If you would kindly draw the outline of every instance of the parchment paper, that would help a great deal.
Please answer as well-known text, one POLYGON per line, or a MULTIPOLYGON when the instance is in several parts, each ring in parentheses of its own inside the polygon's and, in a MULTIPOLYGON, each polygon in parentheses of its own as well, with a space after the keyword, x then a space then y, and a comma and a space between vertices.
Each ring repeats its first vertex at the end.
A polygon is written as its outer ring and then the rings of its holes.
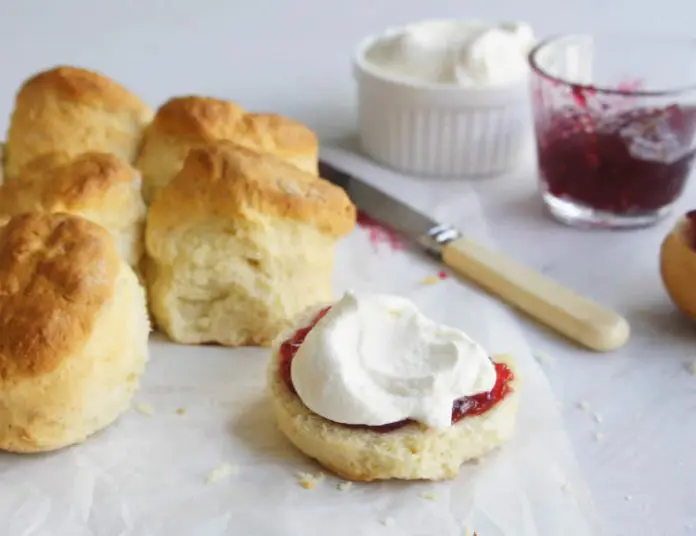
MULTIPOLYGON (((430 286, 419 282, 442 268, 409 249, 394 251, 387 243, 375 244, 375 235, 359 228, 340 245, 335 279, 337 292, 350 288, 403 294, 414 300, 425 312, 440 321, 462 328, 494 352, 514 353, 525 380, 516 436, 508 445, 479 464, 466 466, 457 480, 443 483, 386 483, 356 484, 347 492, 335 488, 340 481, 330 475, 314 490, 301 489, 294 474, 300 470, 317 474, 321 469, 298 453, 276 432, 264 391, 264 372, 268 356, 265 350, 176 346, 155 335, 151 341, 151 360, 134 403, 151 405, 155 412, 150 417, 132 409, 114 425, 81 445, 51 454, 34 456, 0 455, 0 533, 8 536, 83 535, 115 536, 238 535, 338 536, 375 535, 465 535, 470 527, 481 536, 581 536, 601 534, 586 485, 580 475, 547 380, 515 324, 513 316, 491 299, 452 277, 430 286), (238 467, 238 473, 209 484, 208 473, 225 462, 238 467)), ((421 208, 481 238, 486 232, 477 200, 465 183, 434 183, 404 180, 343 151, 328 151, 331 160, 352 167, 421 208)))

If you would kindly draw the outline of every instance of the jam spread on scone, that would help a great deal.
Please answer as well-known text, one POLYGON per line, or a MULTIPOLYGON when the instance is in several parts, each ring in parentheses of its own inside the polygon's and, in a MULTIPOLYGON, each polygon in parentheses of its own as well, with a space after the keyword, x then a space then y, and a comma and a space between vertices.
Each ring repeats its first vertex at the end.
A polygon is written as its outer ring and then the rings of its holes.
MULTIPOLYGON (((495 363, 496 379, 495 385, 490 391, 458 399, 453 402, 452 415, 452 425, 466 417, 480 415, 490 410, 512 391, 511 383, 514 378, 512 371, 508 366, 502 363, 495 363)), ((320 320, 327 314, 331 307, 325 307, 316 315, 308 325, 299 329, 289 338, 280 345, 280 368, 279 373, 289 389, 293 394, 297 394, 292 379, 291 371, 292 361, 307 336, 320 320)), ((384 433, 392 431, 409 424, 411 420, 407 419, 379 426, 373 426, 341 424, 349 428, 356 428, 367 429, 384 433)))
POLYGON ((696 251, 696 210, 691 210, 693 211, 688 212, 686 216, 689 225, 687 229, 690 239, 690 244, 692 248, 696 251))

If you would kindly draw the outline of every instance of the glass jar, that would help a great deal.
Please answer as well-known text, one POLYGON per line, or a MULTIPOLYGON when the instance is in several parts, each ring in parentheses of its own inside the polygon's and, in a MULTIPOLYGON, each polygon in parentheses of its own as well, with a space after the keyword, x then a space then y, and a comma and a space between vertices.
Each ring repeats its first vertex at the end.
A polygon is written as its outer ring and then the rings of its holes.
POLYGON ((611 228, 641 227, 654 224, 667 214, 683 192, 696 155, 696 40, 673 38, 649 38, 621 36, 568 35, 550 38, 539 43, 530 54, 532 94, 540 179, 544 203, 555 218, 570 225, 611 228))

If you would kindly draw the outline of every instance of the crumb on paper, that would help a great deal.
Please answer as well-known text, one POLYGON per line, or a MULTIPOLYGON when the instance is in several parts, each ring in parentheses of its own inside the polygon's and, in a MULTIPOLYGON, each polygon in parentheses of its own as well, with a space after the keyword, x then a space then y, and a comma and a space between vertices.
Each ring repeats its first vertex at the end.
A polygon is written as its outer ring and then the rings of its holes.
POLYGON ((175 412, 177 415, 183 415, 186 413, 186 409, 182 407, 180 407, 176 409, 175 412))
POLYGON ((562 491, 567 494, 572 494, 572 490, 570 484, 566 481, 564 481, 561 486, 562 491))
POLYGON ((143 415, 148 416, 153 416, 155 413, 155 409, 150 403, 140 402, 133 405, 135 410, 143 415))
POLYGON ((447 272, 443 270, 439 270, 436 274, 432 274, 424 277, 420 282, 423 285, 433 285, 443 280, 445 280, 450 276, 447 272))
POLYGON ((207 476, 207 483, 213 483, 222 480, 238 472, 238 467, 228 463, 222 463, 210 471, 207 476))
POLYGON ((344 492, 348 491, 353 487, 353 483, 350 481, 343 481, 337 484, 337 489, 342 492, 344 492))
POLYGON ((596 442, 602 442, 604 439, 604 434, 600 431, 595 431, 594 436, 596 442))
POLYGON ((433 275, 428 275, 420 280, 420 284, 423 285, 432 285, 437 284, 440 280, 439 276, 433 275))
POLYGON ((626 502, 630 502, 632 500, 632 496, 628 494, 624 496, 624 499, 626 502))
POLYGON ((541 351, 536 351, 534 354, 535 359, 539 364, 544 365, 550 365, 554 362, 553 361, 551 357, 548 353, 541 351))
POLYGON ((578 407, 578 408, 585 412, 589 412, 590 408, 590 405, 588 401, 584 400, 581 401, 577 403, 578 407))
POLYGON ((696 376, 696 359, 686 364, 686 367, 689 373, 692 375, 696 376))
POLYGON ((385 518, 384 518, 381 523, 385 526, 388 527, 393 527, 395 524, 395 520, 393 517, 389 516, 385 518))
POLYGON ((604 420, 602 415, 597 412, 594 412, 592 416, 593 416, 594 421, 599 424, 601 424, 603 421, 604 420))
POLYGON ((426 500, 433 501, 437 500, 437 495, 433 492, 426 491, 426 492, 421 493, 420 497, 426 500))
POLYGON ((298 472, 296 475, 299 484, 302 488, 310 490, 315 488, 323 481, 325 477, 324 473, 319 472, 316 476, 310 473, 302 472, 298 472))

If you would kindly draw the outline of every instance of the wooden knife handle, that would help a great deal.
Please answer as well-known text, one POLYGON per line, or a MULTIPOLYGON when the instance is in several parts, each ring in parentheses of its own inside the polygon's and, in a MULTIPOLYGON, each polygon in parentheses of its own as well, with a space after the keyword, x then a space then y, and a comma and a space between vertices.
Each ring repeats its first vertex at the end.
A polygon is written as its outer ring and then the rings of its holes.
POLYGON ((615 312, 585 298, 545 276, 467 238, 459 238, 443 247, 443 261, 460 275, 472 281, 509 304, 525 312, 540 322, 588 348, 598 351, 609 351, 619 348, 628 341, 630 330, 627 321, 615 312))

